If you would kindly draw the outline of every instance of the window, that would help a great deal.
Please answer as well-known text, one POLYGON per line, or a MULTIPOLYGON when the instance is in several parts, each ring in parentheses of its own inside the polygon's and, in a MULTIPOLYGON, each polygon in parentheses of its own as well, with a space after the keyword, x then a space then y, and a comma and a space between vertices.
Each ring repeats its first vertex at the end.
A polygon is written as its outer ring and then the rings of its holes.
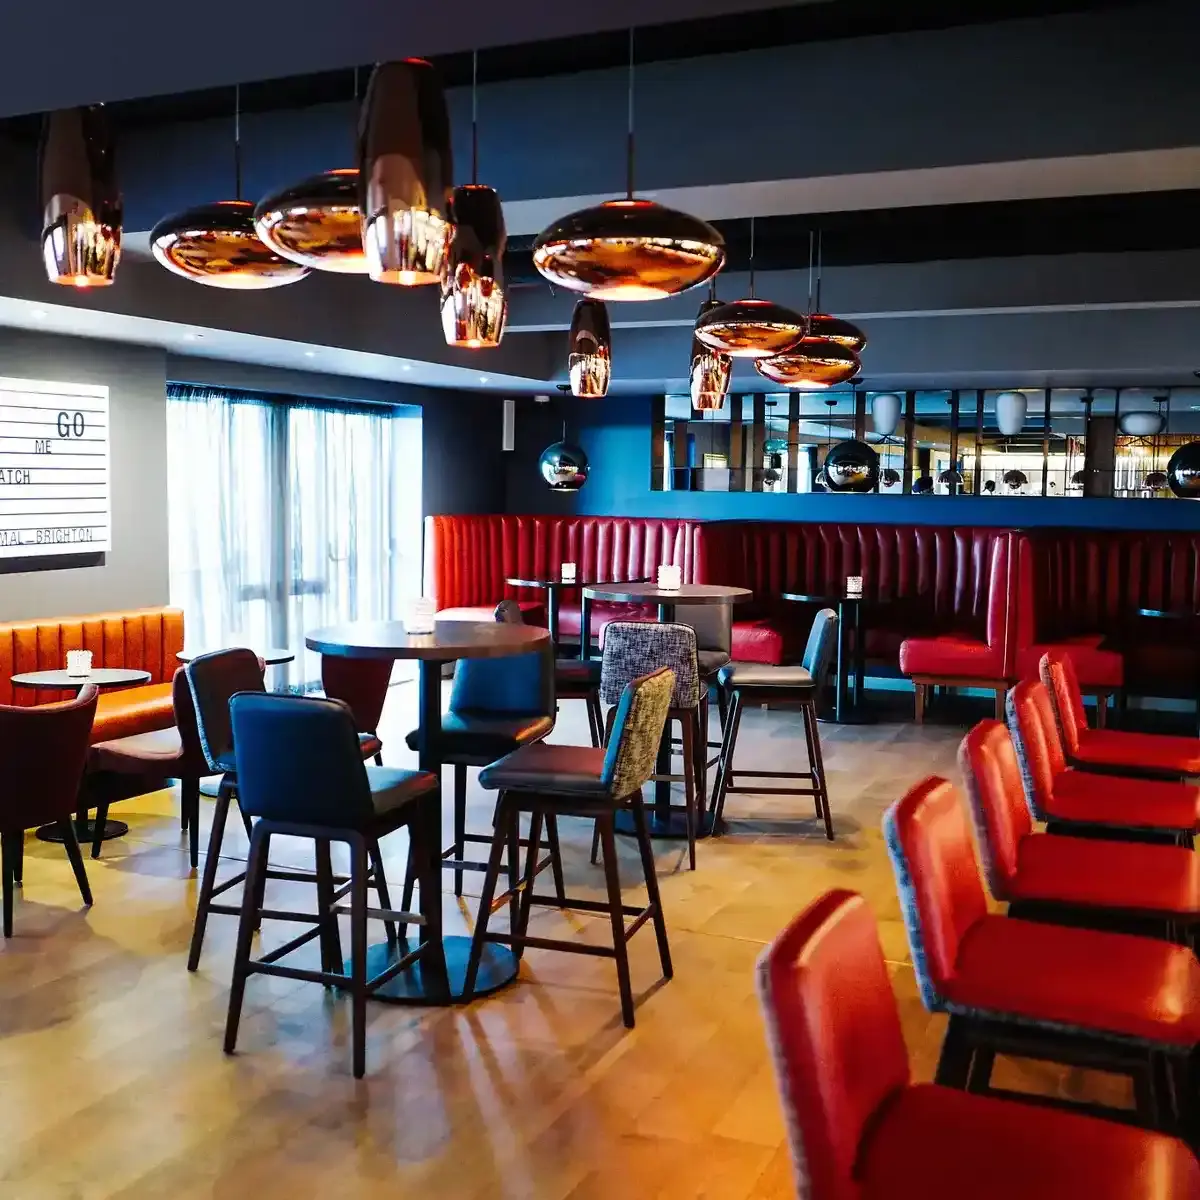
POLYGON ((241 643, 257 648, 289 647, 298 657, 289 675, 292 686, 308 689, 319 681, 319 658, 304 651, 305 631, 338 621, 384 619, 397 616, 404 600, 421 592, 421 424, 419 408, 343 405, 214 389, 172 385, 168 390, 168 439, 171 602, 185 610, 188 648, 215 648, 241 643))

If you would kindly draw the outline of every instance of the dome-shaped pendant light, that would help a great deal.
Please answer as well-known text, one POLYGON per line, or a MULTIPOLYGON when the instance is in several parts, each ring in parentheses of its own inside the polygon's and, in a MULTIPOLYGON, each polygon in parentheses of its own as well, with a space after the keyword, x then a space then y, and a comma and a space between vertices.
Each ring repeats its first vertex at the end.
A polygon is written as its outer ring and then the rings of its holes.
POLYGON ((860 355, 867 342, 867 338, 861 329, 849 321, 821 312, 813 312, 809 319, 809 336, 829 341, 860 355))
POLYGON ((502 339, 507 315, 507 299, 503 279, 503 259, 506 243, 505 221, 499 197, 494 189, 478 183, 477 55, 472 60, 472 184, 454 189, 452 200, 452 212, 455 229, 447 273, 442 286, 441 311, 443 330, 447 344, 475 349, 499 346, 502 339))
POLYGON ((235 290, 264 290, 296 282, 308 275, 308 269, 276 253, 257 236, 254 220, 254 205, 241 199, 240 88, 235 88, 234 154, 236 199, 198 206, 166 218, 156 224, 150 234, 151 249, 158 262, 171 272, 203 285, 235 290))
POLYGON ((605 301, 643 301, 665 298, 704 283, 719 271, 725 260, 724 240, 707 221, 634 196, 634 33, 629 31, 629 65, 627 159, 627 196, 564 216, 539 234, 533 245, 533 262, 538 271, 553 284, 605 301))
POLYGON ((407 286, 440 283, 446 272, 453 232, 450 216, 450 189, 453 176, 450 127, 444 94, 433 67, 422 59, 378 64, 370 78, 361 115, 359 142, 359 201, 363 219, 363 241, 369 275, 374 281, 407 286))
POLYGON ((702 314, 696 322, 695 338, 709 348, 734 357, 758 359, 779 354, 792 348, 807 332, 807 319, 789 308, 755 297, 754 289, 755 221, 752 216, 750 223, 749 297, 730 303, 721 304, 702 314))
MULTIPOLYGON (((699 411, 716 411, 722 409, 731 378, 732 362, 728 355, 707 347, 693 335, 689 379, 689 386, 692 409, 699 411)), ((720 301, 715 298, 715 282, 709 297, 702 305, 698 315, 698 321, 708 312, 720 306, 720 301)))
POLYGON ((587 298, 576 303, 569 334, 568 371, 571 393, 578 398, 603 398, 607 393, 611 376, 611 335, 609 319, 605 305, 598 300, 587 298))
POLYGON ((1026 421, 1028 406, 1028 397, 1021 391, 1003 391, 996 396, 996 416, 998 431, 1005 436, 1012 437, 1020 433, 1026 421))
POLYGON ((581 446, 567 440, 566 424, 564 420, 561 440, 548 446, 542 453, 539 460, 539 471, 551 490, 563 492, 577 492, 586 484, 589 473, 588 458, 581 446))
POLYGON ((39 155, 43 261, 50 282, 82 288, 111 285, 120 259, 123 208, 115 171, 115 149, 105 110, 102 104, 49 113, 44 122, 39 155))

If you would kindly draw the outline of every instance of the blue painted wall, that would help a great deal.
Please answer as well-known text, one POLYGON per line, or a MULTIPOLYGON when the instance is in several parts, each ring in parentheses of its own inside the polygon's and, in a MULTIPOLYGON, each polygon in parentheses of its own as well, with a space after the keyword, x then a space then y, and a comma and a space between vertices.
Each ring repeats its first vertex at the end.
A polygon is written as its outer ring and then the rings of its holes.
POLYGON ((646 397, 612 397, 605 400, 563 405, 552 410, 521 401, 518 411, 516 451, 507 456, 506 511, 513 513, 573 513, 591 515, 684 517, 712 520, 725 519, 791 520, 815 522, 866 521, 891 524, 990 525, 1009 527, 1065 526, 1120 529, 1200 529, 1200 504, 1183 501, 1151 501, 1079 498, 907 496, 813 494, 797 495, 708 492, 659 492, 650 490, 650 399, 646 397), (542 448, 559 438, 564 414, 571 435, 587 452, 591 473, 586 486, 576 495, 553 494, 542 481, 536 464, 542 448))

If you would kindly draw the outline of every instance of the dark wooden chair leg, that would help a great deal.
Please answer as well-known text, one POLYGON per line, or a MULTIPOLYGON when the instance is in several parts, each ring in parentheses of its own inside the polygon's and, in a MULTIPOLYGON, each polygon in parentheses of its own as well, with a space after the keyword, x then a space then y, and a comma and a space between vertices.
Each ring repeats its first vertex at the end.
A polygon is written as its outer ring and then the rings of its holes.
MULTIPOLYGON (((536 855, 532 848, 540 838, 544 815, 542 809, 535 809, 531 814, 530 836, 531 840, 531 852, 527 857, 524 878, 510 932, 513 937, 512 949, 518 961, 523 957, 524 949, 523 939, 527 932, 532 905, 532 899, 536 876, 536 855)), ((514 810, 513 821, 515 825, 519 820, 519 814, 514 810)))
POLYGON ((606 884, 623 1021, 627 1029, 635 1026, 635 1016, 628 958, 614 831, 614 813, 610 810, 597 819, 606 884))
POLYGON ((23 830, 20 835, 10 832, 0 833, 0 877, 2 877, 3 937, 11 938, 13 931, 14 873, 15 838, 23 835, 23 830))
POLYGON ((696 745, 698 730, 698 723, 694 710, 683 714, 680 719, 685 797, 685 815, 689 868, 695 871, 696 829, 697 821, 696 812, 699 805, 696 772, 696 745))
POLYGON ((351 845, 351 981, 352 1003, 352 1069, 355 1079, 361 1079, 365 1073, 366 1009, 367 992, 366 988, 368 855, 365 841, 359 836, 351 845))
MULTIPOLYGON (((603 745, 607 747, 615 721, 616 706, 610 708, 605 719, 603 745)), ((594 829, 590 857, 591 865, 597 865, 600 840, 598 825, 594 829)))
POLYGON ((914 692, 915 710, 914 715, 915 723, 919 725, 924 724, 927 701, 927 695, 928 689, 926 684, 920 683, 914 683, 914 692))
POLYGON ((565 884, 556 814, 548 812, 545 819, 546 836, 551 862, 551 868, 556 898, 561 902, 565 902, 565 884))
MULTIPOLYGON (((461 861, 465 854, 465 832, 467 793, 467 777, 465 764, 456 764, 454 770, 454 810, 453 814, 454 830, 454 857, 461 861)), ((463 869, 459 867, 454 869, 454 895, 461 898, 463 883, 463 869)))
POLYGON ((188 835, 190 865, 193 870, 198 867, 198 829, 200 788, 200 781, 198 777, 181 780, 181 821, 188 835))
POLYGON ((63 838, 63 843, 74 873, 84 904, 89 907, 94 903, 80 847, 72 820, 68 817, 58 822, 58 828, 63 838))
POLYGON ((375 754, 373 760, 376 766, 383 766, 383 760, 381 751, 375 754))
POLYGON ((215 802, 204 871, 199 894, 187 967, 190 972, 197 970, 214 889, 223 837, 232 791, 232 782, 223 779, 215 802))
MULTIPOLYGON (((510 814, 509 806, 501 795, 497 807, 495 830, 480 898, 477 918, 464 979, 463 1000, 469 1002, 473 997, 486 934, 491 915, 491 910, 507 844, 507 824, 516 817, 510 814)), ((519 949, 514 945, 514 954, 519 949)))
POLYGON ((713 801, 713 827, 714 833, 718 831, 723 821, 723 812, 728 788, 731 784, 736 746, 743 705, 742 693, 735 689, 730 698, 728 715, 726 721, 725 730, 713 801))
POLYGON ((935 1082, 943 1086, 961 1089, 966 1087, 970 1074, 973 1055, 973 1051, 961 1018, 951 1016, 935 1074, 935 1082))
POLYGON ((814 789, 820 794, 815 798, 818 813, 823 819, 827 840, 833 841, 835 836, 833 827, 822 754, 819 729, 814 705, 806 703, 804 707, 804 720, 810 727, 813 759, 811 765, 814 778, 814 789))
POLYGON ((653 910, 653 920, 663 976, 667 979, 674 977, 664 913, 662 909, 652 845, 642 792, 640 790, 626 801, 632 810, 639 851, 649 903, 653 910))
MULTIPOLYGON (((103 832, 108 819, 109 805, 107 798, 102 796, 96 808, 96 813, 93 828, 93 836, 91 846, 91 856, 94 860, 99 858, 103 841, 103 832)), ((86 811, 83 817, 86 821, 86 811)))
MULTIPOLYGON (((379 901, 380 907, 390 910, 392 906, 380 847, 378 841, 372 841, 368 847, 368 851, 373 874, 373 881, 379 901)), ((397 940, 396 922, 387 919, 384 923, 388 944, 394 944, 397 940)))
POLYGON ((13 864, 13 876, 15 887, 23 886, 24 840, 24 834, 22 830, 21 837, 14 839, 13 864))
POLYGON ((989 1088, 995 1057, 995 1053, 992 1049, 984 1047, 978 1047, 972 1056, 966 1084, 967 1091, 977 1093, 985 1093, 989 1088))
POLYGON ((343 972, 343 961, 337 915, 334 911, 334 888, 329 839, 318 839, 315 843, 316 881, 319 920, 321 929, 320 940, 323 970, 334 974, 343 972))
POLYGON ((231 1055, 235 1051, 246 982, 248 977, 252 940, 258 921, 258 913, 256 908, 260 876, 265 874, 270 835, 261 827, 252 833, 247 869, 247 876, 240 915, 224 1043, 224 1052, 231 1055))

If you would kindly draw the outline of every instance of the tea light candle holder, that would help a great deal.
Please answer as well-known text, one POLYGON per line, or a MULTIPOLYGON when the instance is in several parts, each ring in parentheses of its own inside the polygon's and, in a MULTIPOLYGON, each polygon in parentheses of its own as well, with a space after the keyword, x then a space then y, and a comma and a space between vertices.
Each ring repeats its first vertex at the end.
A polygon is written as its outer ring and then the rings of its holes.
POLYGON ((680 566, 671 564, 663 564, 658 566, 657 575, 657 586, 662 590, 675 591, 680 589, 682 585, 682 574, 680 566))
POLYGON ((406 617, 405 624, 407 632, 414 634, 430 634, 434 632, 436 613, 436 606, 432 599, 425 597, 420 597, 410 603, 406 617))
POLYGON ((566 583, 572 583, 576 582, 577 574, 577 565, 573 562, 563 562, 561 566, 561 582, 566 583))
POLYGON ((861 596, 863 593, 863 577, 859 576, 847 576, 846 581, 846 593, 850 596, 861 596))
POLYGON ((66 653, 66 671, 69 676, 77 678, 87 678, 90 674, 92 669, 93 655, 91 651, 83 650, 71 650, 66 653))

